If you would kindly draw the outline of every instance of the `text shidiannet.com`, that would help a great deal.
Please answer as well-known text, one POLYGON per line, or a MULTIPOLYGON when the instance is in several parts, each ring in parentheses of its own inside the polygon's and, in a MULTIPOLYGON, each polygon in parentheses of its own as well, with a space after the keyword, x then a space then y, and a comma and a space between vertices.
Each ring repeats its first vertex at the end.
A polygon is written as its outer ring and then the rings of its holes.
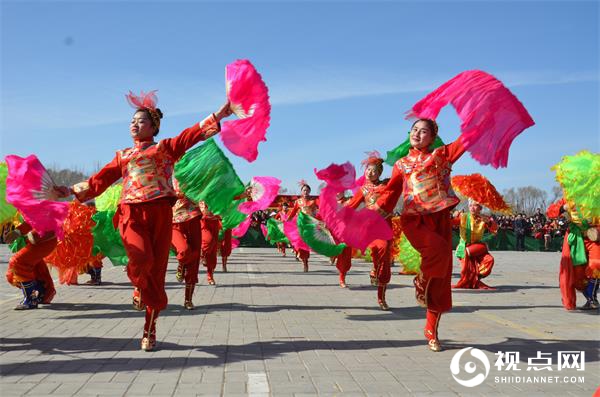
MULTIPOLYGON (((556 355, 556 366, 553 365, 553 355, 550 353, 545 353, 538 351, 537 356, 528 358, 526 367, 526 371, 530 371, 559 372, 565 370, 585 371, 585 352, 581 351, 559 351, 556 355)), ((543 375, 523 374, 525 375, 499 376, 494 376, 495 383, 534 384, 585 383, 585 377, 579 375, 553 374, 543 375)), ((520 363, 520 356, 519 352, 496 352, 497 359, 494 365, 498 370, 508 370, 519 371, 523 368, 518 367, 520 363)))
POLYGON ((572 383, 577 383, 581 384, 585 383, 585 376, 495 376, 494 379, 495 383, 502 384, 547 384, 572 383))

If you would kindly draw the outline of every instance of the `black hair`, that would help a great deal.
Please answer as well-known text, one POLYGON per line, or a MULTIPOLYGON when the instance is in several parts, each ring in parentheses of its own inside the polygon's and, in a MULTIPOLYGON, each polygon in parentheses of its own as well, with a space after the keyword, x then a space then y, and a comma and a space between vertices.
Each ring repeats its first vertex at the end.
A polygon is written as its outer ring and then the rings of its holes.
POLYGON ((433 133, 433 134, 437 136, 438 132, 438 125, 436 121, 432 119, 426 118, 420 118, 422 119, 418 119, 412 124, 411 129, 415 126, 415 124, 422 121, 423 122, 427 123, 428 126, 433 133))

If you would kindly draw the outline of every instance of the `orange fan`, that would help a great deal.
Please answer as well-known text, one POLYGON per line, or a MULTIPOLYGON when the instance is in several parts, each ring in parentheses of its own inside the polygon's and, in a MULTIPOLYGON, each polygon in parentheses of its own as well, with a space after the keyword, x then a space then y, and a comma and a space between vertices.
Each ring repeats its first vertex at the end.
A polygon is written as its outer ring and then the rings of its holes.
POLYGON ((488 179, 480 174, 474 174, 470 175, 460 175, 452 177, 451 182, 453 188, 456 192, 465 197, 475 201, 495 212, 507 213, 511 213, 512 210, 488 179))
POLYGON ((92 261, 96 256, 92 254, 93 242, 92 228, 95 224, 92 215, 96 212, 95 208, 87 206, 76 201, 69 203, 69 210, 68 215, 63 224, 64 238, 58 244, 52 253, 45 258, 46 262, 58 268, 61 284, 65 283, 70 284, 72 278, 75 274, 80 273, 86 269, 88 263, 92 261))

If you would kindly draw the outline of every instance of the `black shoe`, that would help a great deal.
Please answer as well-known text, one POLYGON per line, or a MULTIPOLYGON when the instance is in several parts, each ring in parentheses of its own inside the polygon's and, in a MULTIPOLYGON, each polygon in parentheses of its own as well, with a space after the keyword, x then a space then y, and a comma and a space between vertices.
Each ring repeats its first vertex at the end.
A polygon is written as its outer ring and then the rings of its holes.
POLYGON ((598 302, 594 303, 594 301, 592 300, 588 300, 584 305, 579 308, 581 310, 595 310, 599 308, 598 302))

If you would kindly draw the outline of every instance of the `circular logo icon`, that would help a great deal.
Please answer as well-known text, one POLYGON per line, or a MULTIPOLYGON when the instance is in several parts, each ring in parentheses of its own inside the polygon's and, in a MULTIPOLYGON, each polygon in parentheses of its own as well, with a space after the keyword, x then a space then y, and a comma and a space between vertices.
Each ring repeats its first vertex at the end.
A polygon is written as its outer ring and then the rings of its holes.
POLYGON ((486 355, 481 350, 470 347, 462 349, 455 354, 451 360, 450 367, 454 380, 461 385, 467 387, 474 387, 480 385, 488 376, 490 368, 490 363, 486 355), (474 374, 478 367, 476 363, 472 361, 468 361, 462 369, 460 366, 461 357, 469 350, 472 357, 480 361, 485 370, 485 373, 479 373, 467 379, 462 379, 461 369, 463 371, 470 375, 474 374), (461 376, 460 378, 456 376, 461 376))

